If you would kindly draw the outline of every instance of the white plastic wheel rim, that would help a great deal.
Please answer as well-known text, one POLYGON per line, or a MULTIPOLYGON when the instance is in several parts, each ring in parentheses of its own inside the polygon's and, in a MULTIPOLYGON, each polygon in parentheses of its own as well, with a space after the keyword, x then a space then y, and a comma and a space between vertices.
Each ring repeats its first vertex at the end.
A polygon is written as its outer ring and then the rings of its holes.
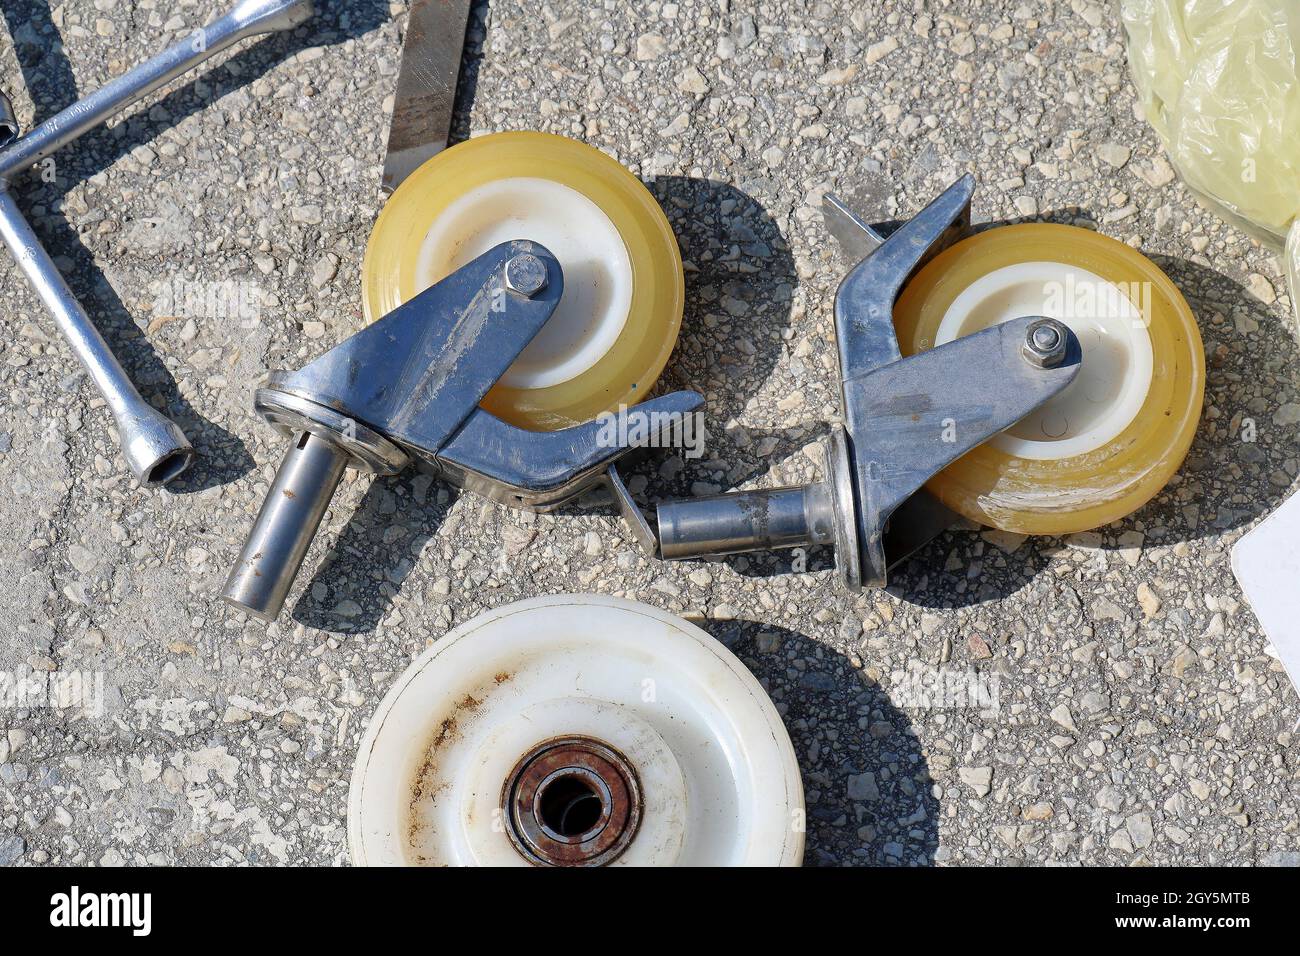
POLYGON ((568 381, 593 367, 612 348, 626 324, 632 296, 632 264, 625 245, 613 222, 592 200, 565 184, 541 178, 515 177, 497 180, 475 187, 451 203, 433 222, 422 243, 416 265, 417 287, 426 288, 501 242, 519 239, 537 240, 554 254, 564 272, 564 293, 553 316, 499 381, 510 388, 537 389, 568 381))
POLYGON ((612 865, 798 865, 803 853, 803 794, 792 743, 772 703, 751 673, 710 635, 666 612, 633 602, 594 595, 557 595, 521 602, 483 614, 449 633, 418 657, 384 698, 363 737, 349 788, 348 833, 352 861, 359 865, 527 865, 503 827, 502 790, 512 768, 532 747, 560 736, 586 735, 618 749, 635 767, 644 798, 642 821, 628 847, 612 865))
POLYGON ((1141 308, 1132 301, 1129 291, 1089 271, 1058 262, 1038 261, 1009 265, 984 275, 962 291, 947 309, 936 335, 936 346, 1027 314, 1057 318, 1073 331, 1082 345, 1083 361, 1079 375, 1070 386, 1007 431, 989 440, 1008 455, 1040 460, 1064 459, 1087 453, 1112 441, 1134 420, 1148 393, 1153 375, 1153 356, 1150 335, 1141 308))

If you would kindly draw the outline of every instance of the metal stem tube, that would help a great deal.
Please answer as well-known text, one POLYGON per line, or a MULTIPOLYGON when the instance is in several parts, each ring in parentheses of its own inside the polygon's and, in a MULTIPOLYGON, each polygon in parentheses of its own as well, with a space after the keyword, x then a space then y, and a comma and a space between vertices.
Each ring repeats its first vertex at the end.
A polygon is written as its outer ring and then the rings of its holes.
POLYGON ((195 453, 179 427, 143 400, 63 278, 8 192, 0 189, 0 235, 56 322, 78 359, 82 362, 116 419, 121 447, 132 472, 146 487, 158 486, 182 473, 191 463, 195 453))
POLYGON ((661 556, 667 561, 771 549, 835 544, 835 520, 829 487, 824 482, 809 485, 771 490, 734 493, 660 503, 657 512, 661 556))
POLYGON ((332 443, 308 432, 302 432, 282 462, 239 559, 232 570, 221 596, 230 603, 262 619, 270 621, 278 615, 350 458, 345 452, 332 443))
POLYGON ((32 165, 185 72, 246 37, 289 29, 305 21, 313 12, 312 0, 244 0, 219 19, 205 27, 195 29, 190 35, 43 122, 0 152, 0 179, 8 180, 16 173, 32 165))

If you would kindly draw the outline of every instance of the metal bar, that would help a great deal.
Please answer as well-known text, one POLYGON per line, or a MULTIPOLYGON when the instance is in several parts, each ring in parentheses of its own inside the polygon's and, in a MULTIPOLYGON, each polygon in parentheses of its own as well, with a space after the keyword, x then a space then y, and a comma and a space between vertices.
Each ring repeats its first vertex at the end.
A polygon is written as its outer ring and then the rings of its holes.
POLYGON ((822 204, 823 218, 829 232, 839 243, 844 256, 854 265, 864 259, 883 243, 885 237, 877 227, 867 222, 844 201, 834 193, 825 193, 822 204))
POLYGON ((283 460, 241 554, 222 591, 222 597, 231 604, 264 620, 272 620, 278 615, 347 465, 350 457, 333 443, 308 432, 302 432, 283 460))
POLYGON ((312 0, 245 0, 209 26, 198 28, 187 37, 48 119, 0 151, 0 179, 9 180, 18 172, 39 162, 60 148, 170 81, 246 37, 289 29, 305 21, 313 12, 312 0))
POLYGON ((0 190, 0 235, 47 308, 114 415, 119 432, 119 440, 130 469, 144 485, 158 486, 186 470, 195 454, 180 428, 143 400, 48 255, 8 191, 0 190))
POLYGON ((783 548, 835 544, 835 520, 829 487, 824 482, 797 487, 734 493, 668 502, 658 505, 657 514, 661 557, 670 560, 783 548))
POLYGON ((614 502, 631 533, 646 555, 652 558, 658 557, 658 541, 645 516, 632 497, 621 477, 615 463, 611 463, 606 472, 607 483, 614 502))
POLYGON ((452 123, 460 69, 471 4, 470 0, 413 0, 409 10, 382 175, 381 191, 389 195, 416 169, 447 146, 452 123))

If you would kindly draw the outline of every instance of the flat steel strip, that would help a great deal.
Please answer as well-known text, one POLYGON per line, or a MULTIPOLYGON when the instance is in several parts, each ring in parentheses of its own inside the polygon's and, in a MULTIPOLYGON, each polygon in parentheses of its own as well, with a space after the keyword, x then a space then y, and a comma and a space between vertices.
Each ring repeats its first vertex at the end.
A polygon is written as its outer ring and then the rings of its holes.
POLYGON ((390 194, 417 168, 447 146, 454 110, 456 92, 471 0, 412 0, 409 12, 382 176, 382 190, 390 194))

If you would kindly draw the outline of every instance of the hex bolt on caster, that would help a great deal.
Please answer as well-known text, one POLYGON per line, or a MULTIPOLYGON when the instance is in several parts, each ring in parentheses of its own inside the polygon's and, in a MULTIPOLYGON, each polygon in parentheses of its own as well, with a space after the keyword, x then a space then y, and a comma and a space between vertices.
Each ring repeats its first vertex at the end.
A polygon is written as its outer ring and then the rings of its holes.
POLYGON ((146 487, 160 486, 182 474, 193 461, 194 450, 178 426, 143 400, 22 214, 9 190, 15 176, 172 80, 238 42, 252 36, 291 29, 314 14, 311 0, 243 0, 222 17, 195 32, 20 136, 9 101, 0 93, 0 235, 54 319, 114 416, 123 454, 133 475, 146 487))
POLYGON ((680 559, 786 547, 834 544, 841 578, 850 590, 886 584, 887 571, 960 517, 1014 532, 1061 534, 1117 521, 1160 491, 1185 457, 1200 415, 1205 362, 1195 321, 1181 295, 1157 267, 1126 245, 1083 229, 1045 224, 1007 226, 962 238, 969 227, 974 180, 968 174, 906 223, 874 228, 834 196, 827 196, 826 216, 846 255, 858 260, 837 289, 835 323, 841 373, 844 427, 834 426, 826 446, 826 481, 802 487, 727 494, 658 504, 656 536, 662 558, 680 559))
MULTIPOLYGON (((560 506, 598 485, 619 483, 614 463, 635 447, 601 441, 604 423, 593 421, 558 431, 532 432, 507 423, 478 405, 554 314, 566 288, 562 270, 550 250, 526 239, 499 244, 296 372, 273 372, 255 395, 255 410, 293 441, 222 594, 230 603, 266 620, 277 616, 346 466, 382 475, 397 473, 411 463, 451 483, 518 507, 545 510, 560 506)), ((638 413, 680 415, 693 410, 702 399, 692 392, 678 392, 645 402, 638 413)))
POLYGON ((379 705, 361 741, 349 788, 348 844, 355 865, 532 865, 536 866, 799 865, 804 847, 804 795, 793 747, 773 703, 743 664, 707 633, 666 612, 630 601, 593 595, 552 595, 502 607, 470 620, 439 639, 402 674, 379 705))

